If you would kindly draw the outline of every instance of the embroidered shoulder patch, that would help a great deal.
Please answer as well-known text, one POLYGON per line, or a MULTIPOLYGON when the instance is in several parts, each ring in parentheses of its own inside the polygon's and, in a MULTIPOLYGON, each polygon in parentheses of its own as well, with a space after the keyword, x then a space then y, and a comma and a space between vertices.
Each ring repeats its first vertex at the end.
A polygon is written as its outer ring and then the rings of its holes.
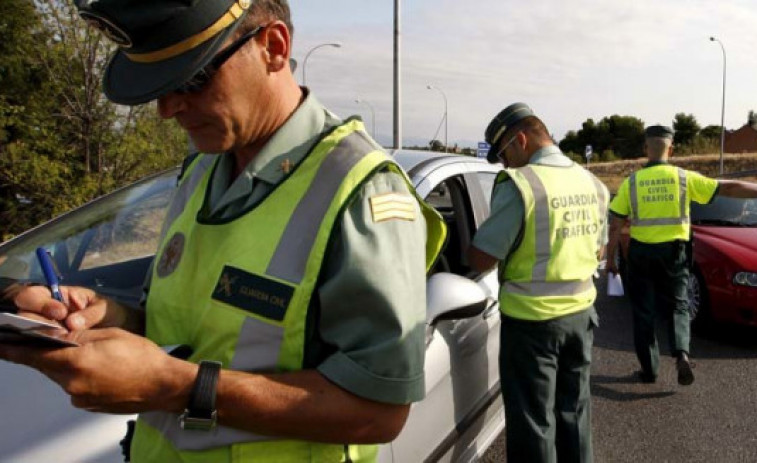
POLYGON ((408 194, 390 193, 373 196, 369 199, 371 208, 371 212, 374 223, 395 219, 411 221, 414 221, 416 217, 416 201, 414 197, 408 194))

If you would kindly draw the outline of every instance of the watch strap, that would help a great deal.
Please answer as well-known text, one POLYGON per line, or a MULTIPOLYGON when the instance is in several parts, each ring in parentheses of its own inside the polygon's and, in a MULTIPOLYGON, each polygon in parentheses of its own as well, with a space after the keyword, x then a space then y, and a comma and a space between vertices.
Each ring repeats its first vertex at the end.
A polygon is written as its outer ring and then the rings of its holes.
POLYGON ((187 408, 180 418, 181 427, 186 430, 200 430, 209 431, 216 425, 216 410, 215 408, 217 384, 222 364, 217 361, 202 360, 199 364, 199 368, 195 382, 191 391, 187 408))

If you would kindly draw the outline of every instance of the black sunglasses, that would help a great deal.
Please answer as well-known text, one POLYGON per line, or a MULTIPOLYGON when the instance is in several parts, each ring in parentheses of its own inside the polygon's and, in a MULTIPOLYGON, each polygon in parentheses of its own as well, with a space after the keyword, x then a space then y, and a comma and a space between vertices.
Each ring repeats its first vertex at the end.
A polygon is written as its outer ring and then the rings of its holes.
POLYGON ((216 54, 209 63, 193 75, 190 79, 174 90, 175 93, 182 94, 193 93, 201 91, 230 57, 250 40, 263 30, 265 26, 259 26, 243 35, 223 50, 216 54))

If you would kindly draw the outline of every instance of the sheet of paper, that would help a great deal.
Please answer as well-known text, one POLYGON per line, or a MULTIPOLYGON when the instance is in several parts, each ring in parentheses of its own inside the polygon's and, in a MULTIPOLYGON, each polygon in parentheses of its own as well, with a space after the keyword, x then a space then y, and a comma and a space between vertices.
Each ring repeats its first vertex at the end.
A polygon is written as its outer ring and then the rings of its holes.
POLYGON ((607 292, 608 296, 624 296, 624 290, 622 281, 621 277, 619 273, 608 273, 607 278, 608 276, 607 287, 607 292))
POLYGON ((77 343, 64 339, 67 331, 54 323, 31 319, 5 312, 0 312, 0 342, 7 343, 34 345, 42 347, 48 347, 77 346, 77 343))

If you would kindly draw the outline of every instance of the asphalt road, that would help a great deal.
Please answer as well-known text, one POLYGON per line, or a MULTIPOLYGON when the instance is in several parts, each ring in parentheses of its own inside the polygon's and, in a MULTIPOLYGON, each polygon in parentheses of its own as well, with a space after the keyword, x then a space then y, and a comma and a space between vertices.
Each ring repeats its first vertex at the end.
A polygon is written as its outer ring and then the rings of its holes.
MULTIPOLYGON (((596 330, 591 379, 594 461, 599 463, 646 462, 717 462, 757 462, 757 330, 731 326, 711 326, 706 333, 692 332, 691 356, 695 364, 695 383, 690 386, 679 386, 676 381, 674 360, 670 357, 664 327, 658 328, 658 343, 665 356, 661 357, 659 377, 656 384, 642 384, 632 376, 638 367, 633 347, 630 303, 626 298, 607 297, 604 286, 600 283, 597 305, 601 326, 596 330)), ((483 462, 506 462, 504 432, 484 456, 483 462)))

